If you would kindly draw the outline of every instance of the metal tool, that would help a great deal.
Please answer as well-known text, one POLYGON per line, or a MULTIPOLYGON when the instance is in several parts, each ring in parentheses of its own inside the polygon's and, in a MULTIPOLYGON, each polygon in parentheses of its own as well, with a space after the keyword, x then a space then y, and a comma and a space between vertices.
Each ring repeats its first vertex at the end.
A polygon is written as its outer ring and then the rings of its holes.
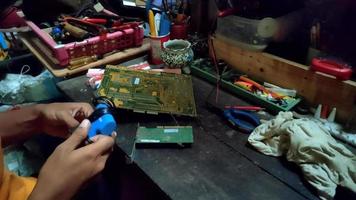
POLYGON ((233 108, 223 109, 214 104, 207 102, 207 106, 212 109, 215 113, 219 114, 227 120, 232 126, 245 133, 251 133, 259 124, 260 126, 260 120, 258 116, 254 113, 249 111, 236 109, 233 108))
POLYGON ((74 26, 67 22, 64 22, 63 24, 63 28, 67 31, 74 37, 79 39, 83 39, 89 37, 89 33, 86 31, 78 27, 74 26))
POLYGON ((82 19, 67 16, 63 16, 65 17, 62 17, 61 21, 66 22, 73 26, 81 29, 86 31, 87 32, 92 34, 93 35, 99 35, 104 32, 106 32, 106 28, 105 26, 101 24, 97 24, 86 21, 85 21, 82 19))

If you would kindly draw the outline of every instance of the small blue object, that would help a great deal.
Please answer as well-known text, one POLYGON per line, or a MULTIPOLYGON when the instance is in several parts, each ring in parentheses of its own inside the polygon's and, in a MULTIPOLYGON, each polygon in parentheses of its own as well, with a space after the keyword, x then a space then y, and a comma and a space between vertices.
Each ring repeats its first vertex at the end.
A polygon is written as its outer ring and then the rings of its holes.
POLYGON ((147 15, 149 11, 150 10, 161 11, 162 9, 162 4, 163 6, 162 0, 146 0, 146 4, 145 6, 147 15))
POLYGON ((89 141, 95 136, 100 134, 110 136, 117 128, 117 124, 110 110, 110 105, 108 105, 104 103, 99 103, 96 107, 95 111, 93 113, 89 118, 90 122, 91 120, 91 125, 90 129, 88 133, 88 137, 89 141))
POLYGON ((171 23, 166 13, 164 12, 162 12, 161 17, 159 32, 159 36, 163 36, 168 34, 170 31, 170 23, 171 23))
POLYGON ((250 111, 245 111, 233 109, 227 109, 225 110, 224 111, 224 115, 227 120, 235 127, 246 133, 250 133, 251 132, 259 125, 260 125, 260 120, 258 116, 253 113, 249 112, 250 111))
POLYGON ((5 39, 2 33, 0 33, 0 45, 1 49, 6 50, 9 48, 5 39))
POLYGON ((144 36, 149 36, 150 34, 149 24, 146 22, 144 25, 144 36))
POLYGON ((52 28, 51 34, 54 39, 60 39, 62 36, 62 29, 58 26, 56 26, 52 28))

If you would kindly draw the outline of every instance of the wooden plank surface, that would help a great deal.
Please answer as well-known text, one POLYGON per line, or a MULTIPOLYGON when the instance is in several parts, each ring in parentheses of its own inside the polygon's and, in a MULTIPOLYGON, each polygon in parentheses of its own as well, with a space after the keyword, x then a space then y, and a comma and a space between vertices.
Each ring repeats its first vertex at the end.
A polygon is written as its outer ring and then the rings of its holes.
POLYGON ((120 51, 104 56, 104 58, 98 60, 82 66, 75 69, 69 70, 71 69, 61 67, 55 64, 56 60, 52 57, 49 50, 46 50, 46 48, 32 32, 25 33, 21 33, 20 37, 23 42, 27 47, 40 61, 55 77, 65 77, 85 71, 90 68, 96 67, 108 64, 114 64, 122 62, 144 54, 148 52, 150 48, 150 45, 148 39, 145 39, 141 47, 131 48, 120 51))
POLYGON ((299 95, 303 96, 310 103, 315 106, 319 104, 323 104, 337 108, 337 119, 344 122, 350 117, 352 108, 356 106, 356 82, 348 80, 349 81, 338 81, 335 77, 325 74, 311 71, 308 66, 302 65, 273 55, 266 53, 246 51, 234 45, 230 42, 217 36, 213 41, 217 57, 222 59, 240 71, 254 78, 281 86, 287 88, 296 89, 299 95))
MULTIPOLYGON (((247 135, 235 131, 225 124, 216 114, 209 111, 205 106, 205 101, 213 86, 195 77, 193 80, 195 95, 199 118, 195 120, 176 117, 177 123, 181 125, 193 125, 194 131, 194 143, 192 147, 187 149, 137 149, 133 152, 133 147, 136 129, 139 122, 141 126, 175 125, 175 121, 168 115, 149 115, 129 113, 119 115, 119 124, 117 144, 128 155, 133 155, 133 161, 140 169, 172 199, 274 199, 317 199, 304 185, 300 176, 296 173, 295 168, 286 165, 277 158, 265 156, 250 148, 247 144, 247 135)), ((82 76, 77 78, 66 80, 57 85, 74 101, 89 101, 93 94, 91 90, 84 83, 86 78, 82 76)), ((241 100, 229 94, 221 92, 222 105, 226 101, 242 104, 241 100)))

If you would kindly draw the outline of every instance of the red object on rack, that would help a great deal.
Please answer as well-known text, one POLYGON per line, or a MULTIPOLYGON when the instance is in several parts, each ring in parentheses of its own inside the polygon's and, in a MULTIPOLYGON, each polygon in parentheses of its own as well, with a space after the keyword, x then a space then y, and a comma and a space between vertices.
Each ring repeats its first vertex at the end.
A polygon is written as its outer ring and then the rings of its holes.
POLYGON ((348 80, 351 78, 352 74, 352 70, 350 66, 344 63, 339 62, 334 60, 322 58, 314 58, 312 59, 311 68, 312 70, 321 72, 335 76, 337 79, 344 80, 348 80))

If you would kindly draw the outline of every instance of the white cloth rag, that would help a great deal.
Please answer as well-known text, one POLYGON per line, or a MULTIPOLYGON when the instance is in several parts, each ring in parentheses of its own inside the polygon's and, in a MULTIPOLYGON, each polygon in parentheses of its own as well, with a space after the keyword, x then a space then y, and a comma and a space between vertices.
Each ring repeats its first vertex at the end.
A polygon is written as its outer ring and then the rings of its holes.
POLYGON ((316 121, 309 119, 293 119, 293 114, 290 112, 280 112, 276 118, 266 122, 257 127, 251 134, 248 139, 249 143, 262 153, 271 156, 281 156, 285 155, 288 161, 293 162, 300 166, 307 181, 316 188, 321 199, 332 199, 335 195, 337 184, 356 192, 356 156, 344 146, 336 141, 324 127, 316 121))

